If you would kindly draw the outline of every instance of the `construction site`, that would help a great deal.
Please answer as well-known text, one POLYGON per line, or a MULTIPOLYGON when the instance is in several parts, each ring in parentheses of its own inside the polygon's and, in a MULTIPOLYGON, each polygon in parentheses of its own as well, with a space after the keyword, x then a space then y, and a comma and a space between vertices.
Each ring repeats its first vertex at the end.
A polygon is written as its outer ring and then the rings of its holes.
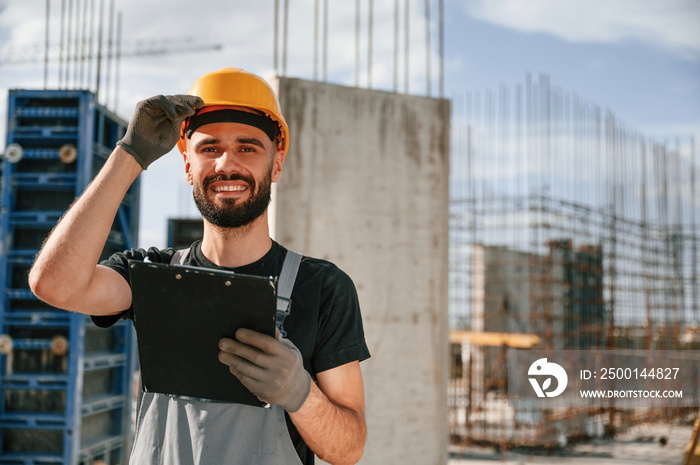
POLYGON ((519 86, 468 94, 454 109, 450 210, 450 325, 451 329, 450 436, 453 445, 488 444, 510 447, 559 447, 584 438, 611 436, 642 423, 695 420, 697 409, 638 408, 626 409, 589 409, 515 410, 507 405, 507 352, 517 349, 588 350, 592 349, 697 350, 700 346, 700 283, 698 279, 698 160, 693 138, 660 143, 643 136, 617 119, 614 113, 551 84, 548 76, 528 77, 519 86))
MULTIPOLYGON (((365 335, 372 357, 362 362, 368 433, 362 464, 416 465, 508 462, 567 463, 576 444, 592 449, 591 464, 599 457, 614 457, 615 440, 639 431, 683 428, 657 463, 700 464, 699 398, 689 397, 681 407, 639 405, 546 408, 538 404, 513 404, 509 394, 509 359, 521 351, 684 351, 700 368, 700 158, 694 137, 671 134, 664 138, 640 132, 609 108, 562 87, 546 74, 522 73, 522 82, 475 90, 469 81, 445 88, 445 22, 445 1, 348 2, 343 17, 326 0, 299 7, 277 0, 264 11, 274 45, 269 76, 290 129, 291 146, 270 207, 270 235, 287 248, 335 262, 353 278, 361 303, 365 335), (342 84, 332 78, 334 24, 349 23, 355 36, 343 38, 349 61, 342 84), (295 15, 313 19, 313 41, 295 43, 287 38, 295 15), (291 55, 303 46, 314 50, 301 79, 291 55)), ((7 89, 7 114, 0 115, 0 126, 5 132, 0 183, 0 286, 0 465, 126 465, 134 436, 134 411, 139 388, 137 342, 131 321, 121 321, 110 329, 97 328, 87 316, 50 307, 30 292, 26 276, 47 234, 102 167, 125 132, 132 107, 125 107, 130 60, 157 60, 171 54, 198 52, 219 66, 229 66, 230 43, 184 38, 132 42, 115 0, 66 0, 60 4, 46 1, 45 44, 0 47, 0 72, 10 75, 15 66, 28 66, 38 75, 32 87, 17 79, 7 89)), ((182 179, 182 166, 160 170, 164 164, 152 168, 134 183, 121 204, 101 258, 128 248, 152 246, 144 224, 161 214, 162 203, 189 204, 192 190, 182 179), (158 198, 145 195, 157 183, 158 198), (168 186, 183 183, 173 196, 168 186)), ((165 247, 184 248, 202 237, 202 217, 191 206, 176 205, 161 224, 165 247)), ((648 442, 670 441, 661 433, 648 442)))

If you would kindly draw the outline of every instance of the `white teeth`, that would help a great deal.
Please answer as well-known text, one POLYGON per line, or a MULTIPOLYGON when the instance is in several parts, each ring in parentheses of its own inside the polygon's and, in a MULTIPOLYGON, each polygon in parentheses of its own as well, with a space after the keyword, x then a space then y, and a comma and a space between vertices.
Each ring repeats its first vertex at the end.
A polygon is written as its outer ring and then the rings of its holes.
POLYGON ((242 191, 246 189, 246 187, 244 186, 219 186, 221 187, 216 187, 214 190, 217 192, 229 191, 230 192, 238 191, 242 191))

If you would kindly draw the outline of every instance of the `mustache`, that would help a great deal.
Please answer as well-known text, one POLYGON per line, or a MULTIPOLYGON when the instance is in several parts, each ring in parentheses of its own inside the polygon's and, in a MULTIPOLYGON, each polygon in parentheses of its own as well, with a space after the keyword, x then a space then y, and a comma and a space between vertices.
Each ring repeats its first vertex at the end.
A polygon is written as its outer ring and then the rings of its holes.
POLYGON ((212 183, 222 181, 243 181, 247 183, 250 187, 253 192, 255 189, 255 180, 252 176, 248 176, 238 173, 234 173, 226 175, 223 174, 213 175, 205 178, 203 182, 203 189, 206 191, 212 183))

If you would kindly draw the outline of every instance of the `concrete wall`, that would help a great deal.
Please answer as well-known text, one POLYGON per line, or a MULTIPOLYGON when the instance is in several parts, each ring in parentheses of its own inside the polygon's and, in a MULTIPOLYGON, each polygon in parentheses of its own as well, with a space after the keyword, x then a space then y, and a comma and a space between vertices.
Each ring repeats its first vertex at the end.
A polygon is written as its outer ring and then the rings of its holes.
POLYGON ((303 253, 334 261, 353 278, 359 292, 367 341, 373 357, 362 364, 367 404, 368 438, 362 464, 437 465, 446 464, 447 430, 448 328, 448 241, 449 101, 410 96, 282 78, 278 81, 280 101, 291 132, 291 146, 277 190, 276 237, 282 244, 303 253))

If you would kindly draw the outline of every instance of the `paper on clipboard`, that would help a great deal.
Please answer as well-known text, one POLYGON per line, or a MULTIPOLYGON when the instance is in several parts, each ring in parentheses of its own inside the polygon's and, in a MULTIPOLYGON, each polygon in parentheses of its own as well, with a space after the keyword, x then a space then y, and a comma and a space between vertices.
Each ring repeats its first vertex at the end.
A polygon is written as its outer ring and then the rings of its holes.
POLYGON ((238 328, 247 328, 275 336, 276 302, 276 279, 196 267, 129 261, 131 280, 132 298, 143 389, 148 392, 156 392, 178 396, 259 406, 264 405, 218 359, 218 340, 225 337, 232 338, 238 328))

